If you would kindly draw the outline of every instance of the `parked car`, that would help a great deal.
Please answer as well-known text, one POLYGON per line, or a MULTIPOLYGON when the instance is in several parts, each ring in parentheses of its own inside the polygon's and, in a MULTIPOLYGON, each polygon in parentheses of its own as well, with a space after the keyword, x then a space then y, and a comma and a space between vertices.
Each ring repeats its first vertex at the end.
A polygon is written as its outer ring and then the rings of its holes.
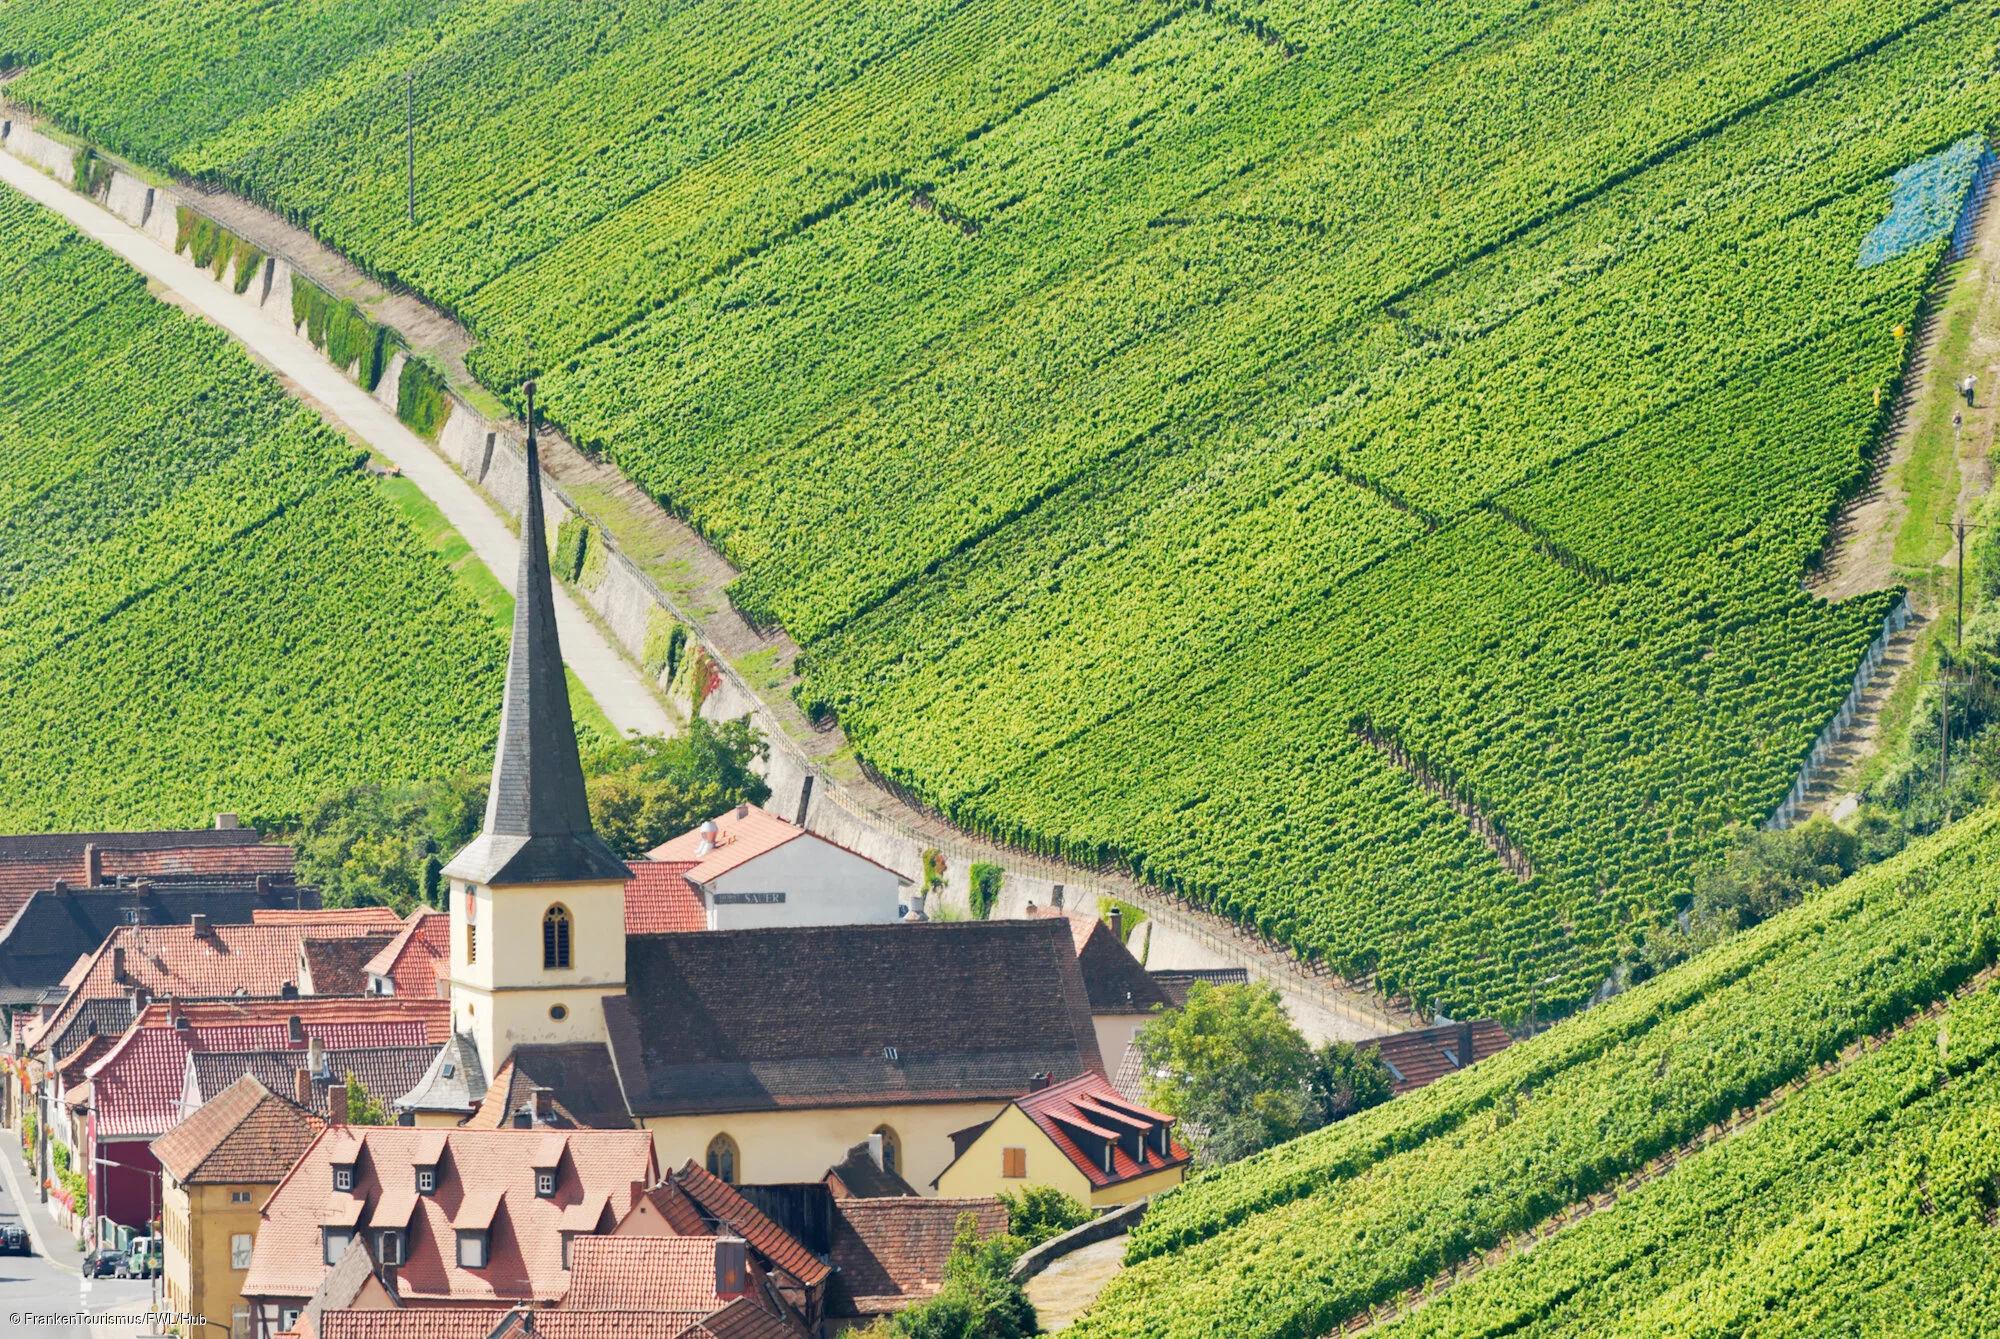
POLYGON ((122 1273, 125 1266, 125 1256, 123 1252, 110 1248, 97 1248, 87 1253, 82 1263, 81 1271, 85 1277, 96 1278, 122 1273))
POLYGON ((139 1237, 132 1240, 125 1253, 123 1259, 113 1272, 115 1277, 126 1278, 148 1278, 158 1276, 161 1272, 162 1262, 159 1239, 150 1237, 139 1237))
POLYGON ((0 1231, 0 1253, 27 1255, 32 1253, 28 1237, 23 1228, 17 1225, 7 1227, 0 1231))

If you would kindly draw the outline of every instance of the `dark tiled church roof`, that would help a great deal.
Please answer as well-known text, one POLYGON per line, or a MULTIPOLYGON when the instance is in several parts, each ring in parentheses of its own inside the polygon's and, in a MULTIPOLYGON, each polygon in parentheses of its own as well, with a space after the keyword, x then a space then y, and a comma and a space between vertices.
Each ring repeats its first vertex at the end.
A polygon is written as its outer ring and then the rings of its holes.
POLYGON ((1103 1068, 1069 928, 1056 920, 1002 920, 721 931, 633 937, 627 943, 627 993, 603 1001, 614 1055, 631 1113, 640 1116, 886 1102, 1010 1100, 1039 1072, 1061 1079, 1103 1068))
POLYGON ((526 482, 514 620, 499 739, 486 812, 480 836, 453 858, 445 873, 451 877, 485 885, 630 879, 629 869, 594 832, 590 818, 558 636, 547 542, 531 384, 529 389, 526 482))
POLYGON ((632 1128, 607 1047, 601 1043, 547 1044, 518 1044, 501 1066, 477 1111, 466 1121, 466 1128, 502 1128, 532 1100, 536 1088, 549 1090, 553 1107, 551 1128, 632 1128))

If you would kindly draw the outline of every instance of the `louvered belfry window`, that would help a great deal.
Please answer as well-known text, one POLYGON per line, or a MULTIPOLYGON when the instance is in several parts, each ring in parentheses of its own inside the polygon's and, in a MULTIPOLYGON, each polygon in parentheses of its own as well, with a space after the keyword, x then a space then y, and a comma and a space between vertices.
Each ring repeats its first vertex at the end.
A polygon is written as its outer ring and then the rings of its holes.
POLYGON ((550 907, 545 914, 543 923, 544 937, 544 968, 569 968, 571 964, 571 944, 572 926, 570 914, 563 905, 557 904, 550 907))

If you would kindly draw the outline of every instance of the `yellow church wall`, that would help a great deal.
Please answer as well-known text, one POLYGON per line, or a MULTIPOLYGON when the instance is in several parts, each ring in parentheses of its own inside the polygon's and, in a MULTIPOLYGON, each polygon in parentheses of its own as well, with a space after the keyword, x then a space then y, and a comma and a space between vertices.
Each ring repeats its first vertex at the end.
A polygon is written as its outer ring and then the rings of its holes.
POLYGON ((456 885, 452 892, 453 933, 451 994, 455 1027, 473 1036, 490 1079, 515 1046, 526 1043, 602 1042, 608 1039, 600 1000, 604 995, 623 993, 625 964, 623 883, 500 886, 456 885), (544 967, 543 919, 551 905, 563 905, 571 917, 571 967, 544 967), (566 1016, 557 1020, 550 1011, 560 1005, 566 1016), (468 959, 468 947, 476 942, 476 953, 468 959), (468 938, 468 918, 476 939, 468 938))
POLYGON ((740 1152, 736 1181, 754 1183, 816 1181, 845 1158, 848 1150, 885 1125, 895 1133, 901 1154, 898 1173, 923 1195, 935 1194, 929 1184, 952 1160, 951 1132, 991 1119, 1001 1105, 992 1101, 819 1108, 646 1118, 642 1124, 653 1133, 662 1171, 675 1170, 691 1160, 705 1168, 707 1150, 714 1136, 727 1133, 740 1152))

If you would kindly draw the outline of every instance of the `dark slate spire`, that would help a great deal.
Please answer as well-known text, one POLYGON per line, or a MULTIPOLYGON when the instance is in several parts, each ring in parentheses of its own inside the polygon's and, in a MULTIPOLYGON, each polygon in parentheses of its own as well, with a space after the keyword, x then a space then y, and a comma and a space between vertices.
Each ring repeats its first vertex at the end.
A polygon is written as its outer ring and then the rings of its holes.
POLYGON ((482 832, 444 871, 450 877, 483 884, 629 879, 630 871, 592 830, 558 637, 544 514, 533 406, 534 383, 527 383, 526 498, 521 520, 521 543, 512 639, 496 758, 482 832))

